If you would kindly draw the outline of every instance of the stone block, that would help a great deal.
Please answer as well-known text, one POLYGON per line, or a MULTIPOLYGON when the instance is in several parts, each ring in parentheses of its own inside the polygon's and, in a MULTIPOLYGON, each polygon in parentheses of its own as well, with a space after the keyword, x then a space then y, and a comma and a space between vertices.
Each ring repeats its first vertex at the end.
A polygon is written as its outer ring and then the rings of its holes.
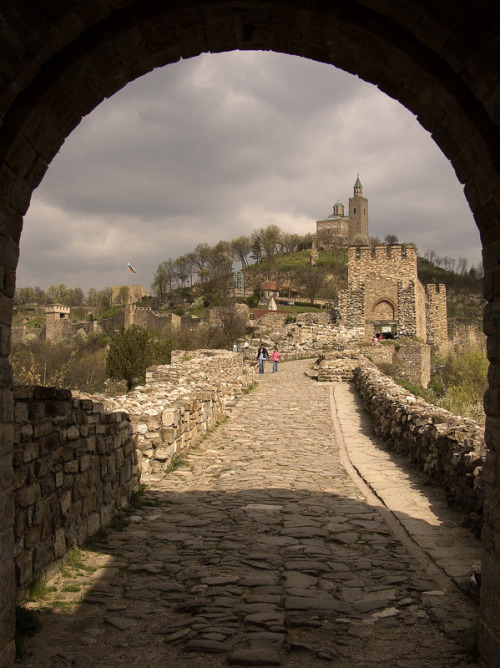
POLYGON ((16 584, 17 588, 29 587, 33 579, 33 567, 32 552, 25 551, 15 559, 16 579, 16 584))
POLYGON ((64 466, 64 472, 67 473, 78 473, 79 471, 79 464, 78 460, 74 460, 72 461, 68 461, 64 466))
POLYGON ((13 448, 14 428, 13 424, 0 424, 0 460, 5 456, 10 457, 12 456, 13 448))
POLYGON ((34 572, 36 574, 42 573, 46 568, 54 562, 55 558, 53 539, 52 538, 43 542, 38 542, 34 548, 33 552, 34 572))
POLYGON ((52 433, 53 429, 53 424, 51 419, 42 419, 44 420, 39 420, 34 424, 33 431, 34 438, 37 439, 48 436, 52 433))
POLYGON ((24 508, 34 504, 35 503, 40 500, 41 496, 40 485, 36 483, 22 488, 17 492, 16 501, 20 506, 24 508))
POLYGON ((65 555, 66 551, 66 545, 65 532, 63 528, 60 528, 55 531, 54 549, 54 553, 56 558, 61 558, 65 555))
POLYGON ((88 535, 91 536, 98 532, 100 528, 100 513, 96 512, 89 515, 87 519, 87 523, 88 535))

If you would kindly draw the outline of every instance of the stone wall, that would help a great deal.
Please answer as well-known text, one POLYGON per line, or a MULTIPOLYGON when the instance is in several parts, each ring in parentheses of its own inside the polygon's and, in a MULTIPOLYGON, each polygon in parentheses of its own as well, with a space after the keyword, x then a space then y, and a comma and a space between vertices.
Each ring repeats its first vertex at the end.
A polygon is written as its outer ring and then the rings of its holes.
POLYGON ((391 375, 415 385, 426 387, 429 383, 431 371, 431 349, 428 345, 409 339, 404 338, 397 340, 385 340, 381 342, 353 345, 341 351, 326 352, 320 355, 318 366, 318 378, 319 382, 336 381, 353 381, 355 369, 361 364, 371 361, 378 366, 391 365, 391 375))
POLYGON ((120 331, 125 325, 125 309, 122 309, 119 313, 114 316, 113 317, 98 321, 100 329, 108 335, 112 335, 116 332, 120 331))
MULTIPOLYGON (((413 1, 329 3, 242 2, 237 13, 233 2, 176 4, 138 0, 134 3, 94 0, 91 12, 83 10, 81 1, 69 0, 62 4, 17 2, 16 11, 3 11, 0 56, 1 85, 0 106, 0 164, 2 184, 0 199, 0 508, 12 507, 12 377, 8 361, 16 270, 23 219, 33 193, 67 137, 92 110, 126 84, 154 69, 207 51, 269 49, 313 59, 347 70, 374 84, 412 112, 450 162, 463 189, 482 239, 487 306, 484 320, 491 366, 487 399, 488 485, 488 505, 481 603, 481 659, 491 666, 497 666, 500 653, 500 464, 500 318, 500 284, 498 279, 500 255, 500 170, 498 150, 500 136, 498 15, 489 1, 437 0, 433 4, 413 1)), ((12 578, 10 557, 12 528, 10 515, 2 513, 1 534, 3 551, 0 566, 0 591, 3 608, 0 612, 0 666, 12 665, 14 606, 4 594, 12 578)))
POLYGON ((15 538, 14 550, 17 596, 23 599, 33 580, 44 573, 74 545, 79 544, 111 521, 112 517, 129 501, 130 495, 138 483, 138 471, 130 421, 123 413, 106 413, 101 403, 73 398, 70 390, 28 386, 15 386, 14 391, 15 410, 14 441, 15 538))
POLYGON ((124 327, 126 329, 133 325, 138 325, 150 331, 166 335, 175 334, 180 330, 181 324, 181 318, 177 315, 173 313, 158 314, 154 312, 148 307, 139 307, 131 305, 124 308, 124 327))
POLYGON ((14 507, 7 511, 15 517, 14 555, 17 597, 23 599, 33 580, 50 570, 72 546, 81 544, 102 527, 108 525, 114 516, 129 500, 140 479, 140 472, 165 471, 175 454, 193 444, 217 423, 255 379, 255 371, 243 362, 242 355, 223 351, 201 350, 197 351, 173 351, 173 364, 149 368, 145 386, 116 399, 92 398, 53 388, 18 386, 14 387, 14 507))
POLYGON ((407 454, 411 462, 426 472, 430 480, 444 489, 449 504, 462 512, 464 525, 469 526, 478 537, 482 526, 484 494, 484 482, 481 474, 486 455, 483 429, 472 420, 456 416, 443 409, 433 406, 407 392, 370 364, 359 364, 354 371, 354 379, 366 410, 372 415, 375 433, 397 452, 407 454))
POLYGON ((255 329, 253 339, 241 341, 240 349, 244 352, 246 358, 251 360, 256 357, 258 347, 262 341, 269 350, 276 345, 282 354, 282 360, 291 359, 297 359, 309 356, 313 356, 323 349, 344 346, 354 341, 361 341, 364 336, 364 328, 347 327, 341 322, 332 321, 332 311, 324 311, 298 314, 293 323, 285 324, 283 316, 268 320, 262 325, 259 319, 259 324, 255 329))
POLYGON ((442 284, 437 285, 429 283, 426 287, 426 310, 427 332, 427 341, 433 345, 444 346, 448 340, 448 326, 446 300, 446 286, 442 284))
POLYGON ((255 380, 255 370, 244 362, 241 354, 220 350, 200 350, 196 351, 172 351, 172 364, 153 367, 147 371, 146 384, 121 397, 103 400, 108 411, 126 411, 131 422, 137 454, 139 470, 145 473, 165 471, 175 455, 196 442, 223 417, 237 399, 255 380))
POLYGON ((344 322, 348 327, 365 326, 365 337, 368 342, 375 331, 379 331, 382 325, 392 325, 404 334, 413 335, 434 345, 444 344, 447 340, 446 286, 429 285, 425 288, 418 279, 416 251, 412 246, 391 245, 393 246, 359 247, 351 247, 348 251, 348 289, 339 292, 338 304, 344 322))

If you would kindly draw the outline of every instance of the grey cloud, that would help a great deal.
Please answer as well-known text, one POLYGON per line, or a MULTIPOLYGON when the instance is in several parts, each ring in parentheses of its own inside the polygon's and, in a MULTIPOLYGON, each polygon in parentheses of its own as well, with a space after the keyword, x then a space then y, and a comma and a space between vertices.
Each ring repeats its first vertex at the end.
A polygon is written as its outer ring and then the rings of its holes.
POLYGON ((409 112, 369 84, 329 66, 280 54, 256 53, 228 53, 182 61, 133 82, 93 112, 68 139, 35 194, 24 225, 18 285, 59 282, 86 287, 123 282, 122 268, 128 261, 141 266, 140 281, 148 286, 159 261, 190 251, 199 242, 215 243, 280 220, 302 233, 314 230, 314 220, 328 214, 338 197, 347 204, 358 171, 370 204, 371 234, 381 236, 393 232, 403 240, 414 240, 422 251, 431 247, 440 254, 469 256, 475 264, 479 259, 479 239, 461 189, 448 162, 409 112))

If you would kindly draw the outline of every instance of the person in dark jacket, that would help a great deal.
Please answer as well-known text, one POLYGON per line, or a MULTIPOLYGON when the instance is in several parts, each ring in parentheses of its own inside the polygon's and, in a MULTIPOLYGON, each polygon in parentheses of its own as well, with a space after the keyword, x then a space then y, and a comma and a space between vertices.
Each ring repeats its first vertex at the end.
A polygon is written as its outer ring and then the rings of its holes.
POLYGON ((269 354, 267 350, 264 346, 262 343, 257 354, 257 358, 259 362, 259 374, 263 374, 264 372, 264 364, 265 360, 269 358, 269 354))

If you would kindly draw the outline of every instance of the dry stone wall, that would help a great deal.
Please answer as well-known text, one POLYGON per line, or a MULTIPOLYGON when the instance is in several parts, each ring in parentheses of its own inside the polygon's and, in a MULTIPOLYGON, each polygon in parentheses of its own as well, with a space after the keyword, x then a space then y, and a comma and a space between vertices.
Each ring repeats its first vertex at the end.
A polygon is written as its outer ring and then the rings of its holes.
POLYGON ((240 348, 245 352, 245 357, 251 360, 256 358, 258 348, 261 342, 270 350, 276 345, 282 354, 282 360, 290 360, 313 356, 323 349, 344 346, 354 341, 362 340, 364 335, 364 328, 352 327, 347 327, 340 323, 333 321, 331 311, 315 313, 304 313, 298 314, 293 323, 285 324, 283 319, 273 321, 269 320, 264 324, 260 324, 263 319, 259 319, 259 325, 255 330, 253 339, 240 342, 246 348, 240 348))
POLYGON ((241 354, 220 350, 200 350, 196 351, 172 351, 172 364, 154 367, 147 372, 146 384, 123 396, 105 400, 106 409, 110 411, 126 411, 131 422, 140 472, 165 472, 175 455, 196 442, 211 428, 215 425, 234 404, 236 400, 255 380, 255 370, 244 362, 241 354))
POLYGON ((369 358, 376 366, 391 365, 391 375, 404 380, 412 384, 425 387, 429 384, 431 369, 431 348, 427 345, 404 337, 397 340, 388 340, 367 344, 353 345, 341 351, 333 351, 322 353, 319 359, 318 378, 319 382, 334 381, 350 381, 354 379, 354 371, 360 363, 366 363, 369 358))
POLYGON ((255 378, 255 371, 243 362, 242 355, 225 351, 202 350, 193 352, 174 351, 172 364, 148 369, 146 385, 115 399, 91 397, 53 388, 18 386, 14 387, 14 504, 4 511, 12 517, 14 525, 14 557, 17 597, 22 600, 34 579, 50 570, 73 545, 80 544, 110 522, 115 514, 128 503, 132 492, 138 486, 141 471, 165 470, 176 453, 193 444, 233 406, 238 396, 252 384, 255 378))
POLYGON ((448 503, 462 512, 464 524, 471 527, 478 537, 482 526, 484 491, 484 482, 481 474, 486 455, 483 429, 472 420, 456 416, 443 409, 433 406, 407 392, 370 364, 360 363, 354 371, 354 379, 366 410, 371 414, 374 420, 374 430, 390 447, 401 453, 407 454, 410 461, 426 472, 431 481, 445 490, 448 503))
POLYGON ((81 543, 111 521, 116 512, 128 503, 131 493, 138 483, 138 472, 131 425, 124 412, 106 413, 101 403, 74 398, 69 390, 31 386, 15 386, 14 391, 15 420, 14 425, 14 458, 15 524, 14 552, 17 594, 22 599, 33 580, 44 573, 74 545, 81 543))

